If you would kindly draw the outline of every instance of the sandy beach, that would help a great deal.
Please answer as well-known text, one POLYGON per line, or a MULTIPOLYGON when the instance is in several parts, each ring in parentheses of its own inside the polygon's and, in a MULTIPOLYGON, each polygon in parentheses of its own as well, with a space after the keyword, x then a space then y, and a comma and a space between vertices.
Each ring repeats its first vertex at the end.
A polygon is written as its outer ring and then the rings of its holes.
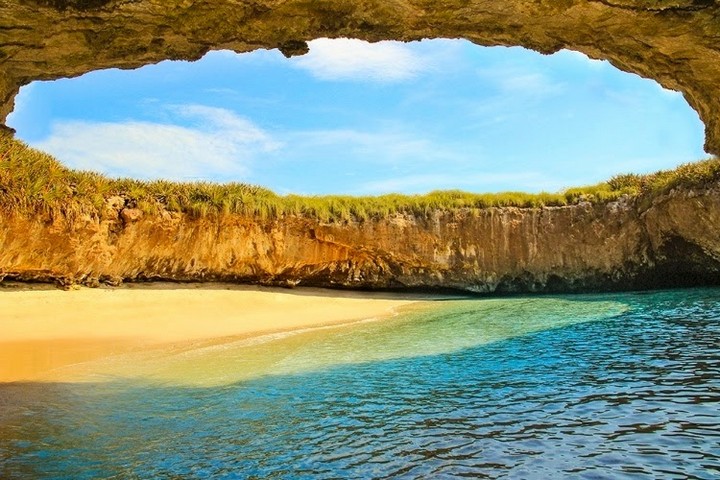
POLYGON ((68 291, 44 288, 0 288, 0 382, 35 381, 51 378, 55 381, 63 380, 62 375, 51 375, 65 367, 128 352, 199 341, 240 338, 323 325, 332 325, 392 315, 395 309, 416 302, 418 297, 348 292, 332 292, 316 289, 300 289, 290 290, 215 284, 195 284, 185 285, 159 283, 139 285, 129 285, 118 288, 81 289, 68 291))

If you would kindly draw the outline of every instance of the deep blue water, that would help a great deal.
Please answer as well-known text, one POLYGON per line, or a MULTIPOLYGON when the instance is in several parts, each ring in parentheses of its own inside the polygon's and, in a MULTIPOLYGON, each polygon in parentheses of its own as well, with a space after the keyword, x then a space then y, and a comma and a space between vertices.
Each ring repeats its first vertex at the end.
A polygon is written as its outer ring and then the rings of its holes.
POLYGON ((173 360, 177 375, 165 360, 158 376, 79 384, 0 385, 0 478, 123 478, 341 478, 700 478, 720 478, 720 288, 643 293, 448 301, 386 321, 302 333, 257 344, 242 343, 173 360), (187 374, 187 365, 200 366, 187 374))

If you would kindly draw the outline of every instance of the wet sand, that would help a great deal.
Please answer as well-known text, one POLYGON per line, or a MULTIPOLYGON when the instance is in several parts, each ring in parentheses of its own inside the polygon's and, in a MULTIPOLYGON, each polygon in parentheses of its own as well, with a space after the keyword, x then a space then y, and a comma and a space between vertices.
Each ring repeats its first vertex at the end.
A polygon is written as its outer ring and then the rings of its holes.
POLYGON ((65 367, 124 353, 197 342, 218 341, 325 325, 343 324, 365 319, 391 316, 395 309, 419 301, 417 296, 324 291, 317 289, 300 289, 290 290, 215 284, 195 284, 185 285, 158 283, 124 286, 119 288, 81 289, 69 291, 41 288, 0 289, 0 382, 62 380, 62 372, 65 367))

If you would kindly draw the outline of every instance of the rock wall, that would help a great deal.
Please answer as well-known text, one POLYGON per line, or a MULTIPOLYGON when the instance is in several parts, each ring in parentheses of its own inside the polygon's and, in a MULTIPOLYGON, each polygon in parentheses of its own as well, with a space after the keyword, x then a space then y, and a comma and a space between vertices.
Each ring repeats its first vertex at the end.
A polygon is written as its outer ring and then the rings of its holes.
POLYGON ((549 292, 613 290, 720 283, 720 184, 704 190, 675 190, 647 205, 640 199, 624 199, 604 205, 581 204, 573 206, 526 209, 514 208, 444 211, 421 217, 401 214, 359 222, 323 223, 302 216, 267 220, 232 215, 198 218, 165 211, 153 216, 128 207, 120 197, 111 198, 102 214, 77 218, 0 215, 0 278, 29 281, 54 281, 62 284, 157 280, 194 281, 216 280, 273 285, 379 289, 455 289, 479 292, 549 292))
POLYGON ((167 59, 196 60, 212 48, 245 52, 260 48, 279 48, 288 56, 307 52, 306 41, 320 37, 352 37, 371 41, 388 40, 410 41, 426 38, 464 38, 481 45, 523 46, 547 54, 565 48, 580 51, 594 58, 606 59, 622 70, 654 79, 666 87, 680 91, 706 124, 706 151, 720 155, 720 2, 711 0, 283 0, 9 0, 0 2, 0 128, 13 107, 13 99, 20 87, 33 81, 76 76, 92 70, 114 67, 133 68, 167 59))

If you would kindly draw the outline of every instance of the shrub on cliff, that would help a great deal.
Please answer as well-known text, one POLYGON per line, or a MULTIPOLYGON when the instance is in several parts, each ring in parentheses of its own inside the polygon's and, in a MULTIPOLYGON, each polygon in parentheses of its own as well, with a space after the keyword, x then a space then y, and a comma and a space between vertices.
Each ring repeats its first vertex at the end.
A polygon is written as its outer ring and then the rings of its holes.
POLYGON ((146 181, 131 179, 112 179, 97 173, 67 169, 51 156, 33 149, 5 134, 0 134, 0 209, 30 213, 62 214, 68 217, 79 214, 99 215, 109 197, 122 197, 126 205, 152 214, 163 210, 183 213, 196 217, 236 214, 266 219, 290 215, 314 218, 324 222, 356 220, 360 221, 402 213, 427 217, 438 211, 500 207, 532 208, 570 205, 582 202, 603 203, 616 200, 622 196, 641 197, 645 202, 676 187, 699 188, 720 181, 720 160, 713 158, 704 161, 682 165, 675 170, 663 171, 648 175, 622 174, 596 185, 568 189, 562 192, 533 194, 518 192, 479 194, 457 190, 435 191, 422 195, 405 195, 395 194, 359 197, 336 195, 319 196, 279 195, 265 188, 241 183, 218 184, 209 182, 176 183, 164 180, 146 181))

